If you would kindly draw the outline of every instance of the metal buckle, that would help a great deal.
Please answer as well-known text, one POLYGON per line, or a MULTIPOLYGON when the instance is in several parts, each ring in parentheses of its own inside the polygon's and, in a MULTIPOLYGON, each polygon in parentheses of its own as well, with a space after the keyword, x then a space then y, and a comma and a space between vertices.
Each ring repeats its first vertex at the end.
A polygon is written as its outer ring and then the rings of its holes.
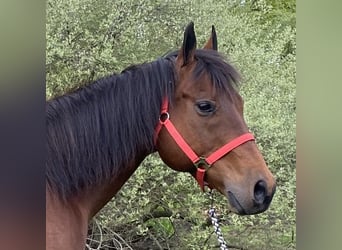
POLYGON ((206 158, 202 156, 200 156, 198 161, 195 162, 194 165, 196 168, 201 168, 202 165, 206 171, 207 170, 212 166, 206 161, 206 158))
POLYGON ((159 119, 159 120, 161 124, 165 124, 166 121, 169 120, 170 116, 168 112, 164 112, 160 114, 159 119))

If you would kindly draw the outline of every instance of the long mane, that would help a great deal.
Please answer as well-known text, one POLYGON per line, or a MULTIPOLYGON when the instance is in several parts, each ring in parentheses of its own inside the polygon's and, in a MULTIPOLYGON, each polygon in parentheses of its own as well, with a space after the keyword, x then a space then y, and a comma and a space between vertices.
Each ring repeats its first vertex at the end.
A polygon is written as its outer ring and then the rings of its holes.
MULTIPOLYGON (((144 153, 148 154, 154 152, 153 133, 157 124, 162 101, 165 96, 172 100, 177 78, 175 72, 174 61, 178 51, 169 54, 152 62, 129 67, 120 74, 105 77, 75 91, 48 101, 46 105, 47 151, 46 176, 48 186, 64 200, 93 185, 97 185, 115 175, 120 171, 133 159, 138 155, 144 153)), ((203 73, 208 73, 214 87, 221 90, 221 95, 229 91, 231 87, 239 81, 239 74, 231 65, 227 63, 221 55, 215 51, 196 50, 197 65, 193 73, 196 78, 203 73)))

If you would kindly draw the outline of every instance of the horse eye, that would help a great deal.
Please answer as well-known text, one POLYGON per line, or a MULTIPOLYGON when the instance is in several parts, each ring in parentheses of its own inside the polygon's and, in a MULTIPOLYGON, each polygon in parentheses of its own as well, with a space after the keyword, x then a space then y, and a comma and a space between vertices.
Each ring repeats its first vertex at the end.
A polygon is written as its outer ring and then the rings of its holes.
POLYGON ((216 107, 214 103, 210 101, 199 101, 196 103, 196 107, 197 111, 200 115, 205 115, 203 116, 209 115, 215 111, 216 109, 216 107))

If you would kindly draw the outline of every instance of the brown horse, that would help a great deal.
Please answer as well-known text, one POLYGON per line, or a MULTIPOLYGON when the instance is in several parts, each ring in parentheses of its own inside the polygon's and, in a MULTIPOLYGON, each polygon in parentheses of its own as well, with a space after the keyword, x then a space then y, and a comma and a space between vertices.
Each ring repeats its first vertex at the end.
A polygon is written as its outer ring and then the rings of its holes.
POLYGON ((118 191, 133 173, 146 156, 157 151, 164 162, 173 169, 191 173, 203 189, 205 185, 216 189, 228 198, 228 205, 231 211, 241 215, 261 213, 267 209, 275 191, 275 181, 256 145, 253 136, 248 130, 243 117, 243 101, 237 90, 239 74, 217 51, 217 40, 214 26, 210 38, 203 49, 196 49, 196 39, 192 22, 185 30, 183 43, 181 49, 153 62, 127 68, 120 74, 103 78, 78 90, 47 102, 46 109, 47 118, 46 219, 47 226, 46 233, 47 249, 84 249, 88 222, 118 191))

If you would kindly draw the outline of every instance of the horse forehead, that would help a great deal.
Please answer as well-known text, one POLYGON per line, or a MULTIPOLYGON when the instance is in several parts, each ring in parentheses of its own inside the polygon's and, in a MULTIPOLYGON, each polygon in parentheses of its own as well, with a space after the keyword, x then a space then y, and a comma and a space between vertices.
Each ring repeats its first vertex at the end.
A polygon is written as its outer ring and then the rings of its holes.
POLYGON ((189 72, 187 75, 183 75, 183 76, 180 80, 179 86, 178 87, 180 91, 190 94, 194 94, 198 93, 203 92, 210 94, 212 96, 216 95, 213 82, 212 81, 208 73, 204 72, 200 75, 195 75, 191 73, 193 72, 189 72))
POLYGON ((243 100, 240 94, 234 88, 230 88, 229 91, 221 92, 219 90, 219 97, 221 105, 225 107, 225 108, 229 110, 233 108, 236 109, 243 111, 242 110, 243 104, 243 100))
POLYGON ((241 97, 236 89, 231 85, 227 82, 223 82, 222 81, 226 80, 225 77, 221 77, 217 76, 217 79, 208 72, 205 70, 198 72, 196 69, 197 65, 195 63, 185 68, 180 70, 179 75, 179 81, 176 87, 176 91, 180 94, 184 94, 191 96, 200 95, 204 98, 212 98, 226 103, 233 104, 240 106, 242 101, 241 97), (215 79, 222 82, 221 84, 214 84, 215 79), (223 87, 224 84, 227 84, 226 87, 223 87))

